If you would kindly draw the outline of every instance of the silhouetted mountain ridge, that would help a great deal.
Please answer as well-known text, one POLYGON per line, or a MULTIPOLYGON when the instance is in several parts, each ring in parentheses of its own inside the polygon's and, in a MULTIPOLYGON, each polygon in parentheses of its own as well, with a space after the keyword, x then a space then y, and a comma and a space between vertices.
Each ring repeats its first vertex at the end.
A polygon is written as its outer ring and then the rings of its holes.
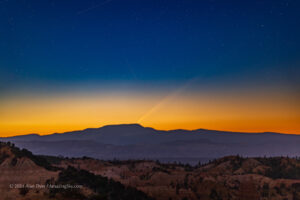
POLYGON ((56 155, 73 156, 71 157, 84 156, 88 156, 103 159, 111 159, 115 158, 124 159, 140 159, 144 158, 155 159, 169 158, 170 161, 179 161, 179 158, 190 158, 195 163, 202 159, 217 158, 229 155, 258 156, 300 156, 300 135, 293 135, 267 132, 259 133, 247 133, 220 131, 202 129, 192 130, 184 130, 180 129, 165 131, 142 126, 138 124, 122 124, 120 125, 109 125, 98 128, 90 128, 83 130, 67 132, 41 136, 34 134, 4 138, 0 138, 0 140, 13 142, 19 146, 30 150, 36 154, 56 155))

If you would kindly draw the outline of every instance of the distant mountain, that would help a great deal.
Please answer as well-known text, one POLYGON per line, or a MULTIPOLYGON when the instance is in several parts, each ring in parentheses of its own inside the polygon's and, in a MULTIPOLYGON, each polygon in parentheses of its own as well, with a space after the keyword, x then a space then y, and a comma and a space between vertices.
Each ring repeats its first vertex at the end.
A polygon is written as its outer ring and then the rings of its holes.
POLYGON ((179 161, 188 162, 194 164, 198 162, 230 155, 257 156, 300 156, 300 135, 294 135, 275 133, 245 133, 218 131, 201 129, 189 131, 190 130, 174 130, 166 131, 156 130, 152 128, 144 127, 138 124, 125 124, 121 125, 111 125, 98 128, 91 128, 79 131, 75 131, 63 133, 58 133, 42 136, 35 134, 3 138, 0 138, 1 141, 11 141, 20 147, 28 149, 36 154, 55 155, 59 155, 72 157, 87 156, 102 159, 140 159, 144 158, 149 159, 157 159, 163 161, 179 161))

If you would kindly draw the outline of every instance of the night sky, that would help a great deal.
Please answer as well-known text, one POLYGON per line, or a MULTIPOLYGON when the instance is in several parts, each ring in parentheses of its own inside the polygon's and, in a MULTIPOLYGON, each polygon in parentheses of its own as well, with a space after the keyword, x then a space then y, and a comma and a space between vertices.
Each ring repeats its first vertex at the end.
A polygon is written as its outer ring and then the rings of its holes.
POLYGON ((4 136, 30 133, 34 132, 44 134, 122 123, 139 123, 159 129, 174 129, 178 128, 191 129, 202 128, 222 130, 256 132, 269 131, 300 134, 300 1, 294 0, 208 1, 186 0, 114 0, 72 1, 0 0, 0 128, 0 135, 4 136))

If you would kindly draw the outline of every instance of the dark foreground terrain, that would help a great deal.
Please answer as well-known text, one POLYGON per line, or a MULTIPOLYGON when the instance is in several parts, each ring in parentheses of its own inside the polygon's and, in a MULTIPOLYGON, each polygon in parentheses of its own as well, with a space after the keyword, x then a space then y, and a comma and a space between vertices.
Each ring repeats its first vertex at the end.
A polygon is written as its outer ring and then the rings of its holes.
POLYGON ((193 166, 180 164, 162 164, 157 161, 141 160, 135 160, 121 161, 117 160, 109 161, 103 161, 85 157, 81 158, 71 158, 48 156, 36 156, 25 149, 21 150, 10 143, 0 143, 0 188, 1 200, 72 200, 125 199, 137 199, 180 200, 185 199, 222 200, 236 199, 245 200, 266 199, 295 200, 300 199, 300 160, 296 158, 281 157, 261 158, 245 158, 238 156, 229 156, 206 163, 193 166), (66 186, 66 188, 55 188, 48 186, 66 186), (76 186, 74 189, 67 186, 76 186))

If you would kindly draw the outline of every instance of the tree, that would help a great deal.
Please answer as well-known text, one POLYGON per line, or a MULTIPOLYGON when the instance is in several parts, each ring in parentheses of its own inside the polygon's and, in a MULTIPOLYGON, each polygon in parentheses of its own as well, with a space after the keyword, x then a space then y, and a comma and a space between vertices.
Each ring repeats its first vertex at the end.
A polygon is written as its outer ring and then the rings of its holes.
POLYGON ((26 187, 23 187, 19 189, 19 194, 23 196, 27 196, 26 195, 29 191, 30 190, 26 187))

